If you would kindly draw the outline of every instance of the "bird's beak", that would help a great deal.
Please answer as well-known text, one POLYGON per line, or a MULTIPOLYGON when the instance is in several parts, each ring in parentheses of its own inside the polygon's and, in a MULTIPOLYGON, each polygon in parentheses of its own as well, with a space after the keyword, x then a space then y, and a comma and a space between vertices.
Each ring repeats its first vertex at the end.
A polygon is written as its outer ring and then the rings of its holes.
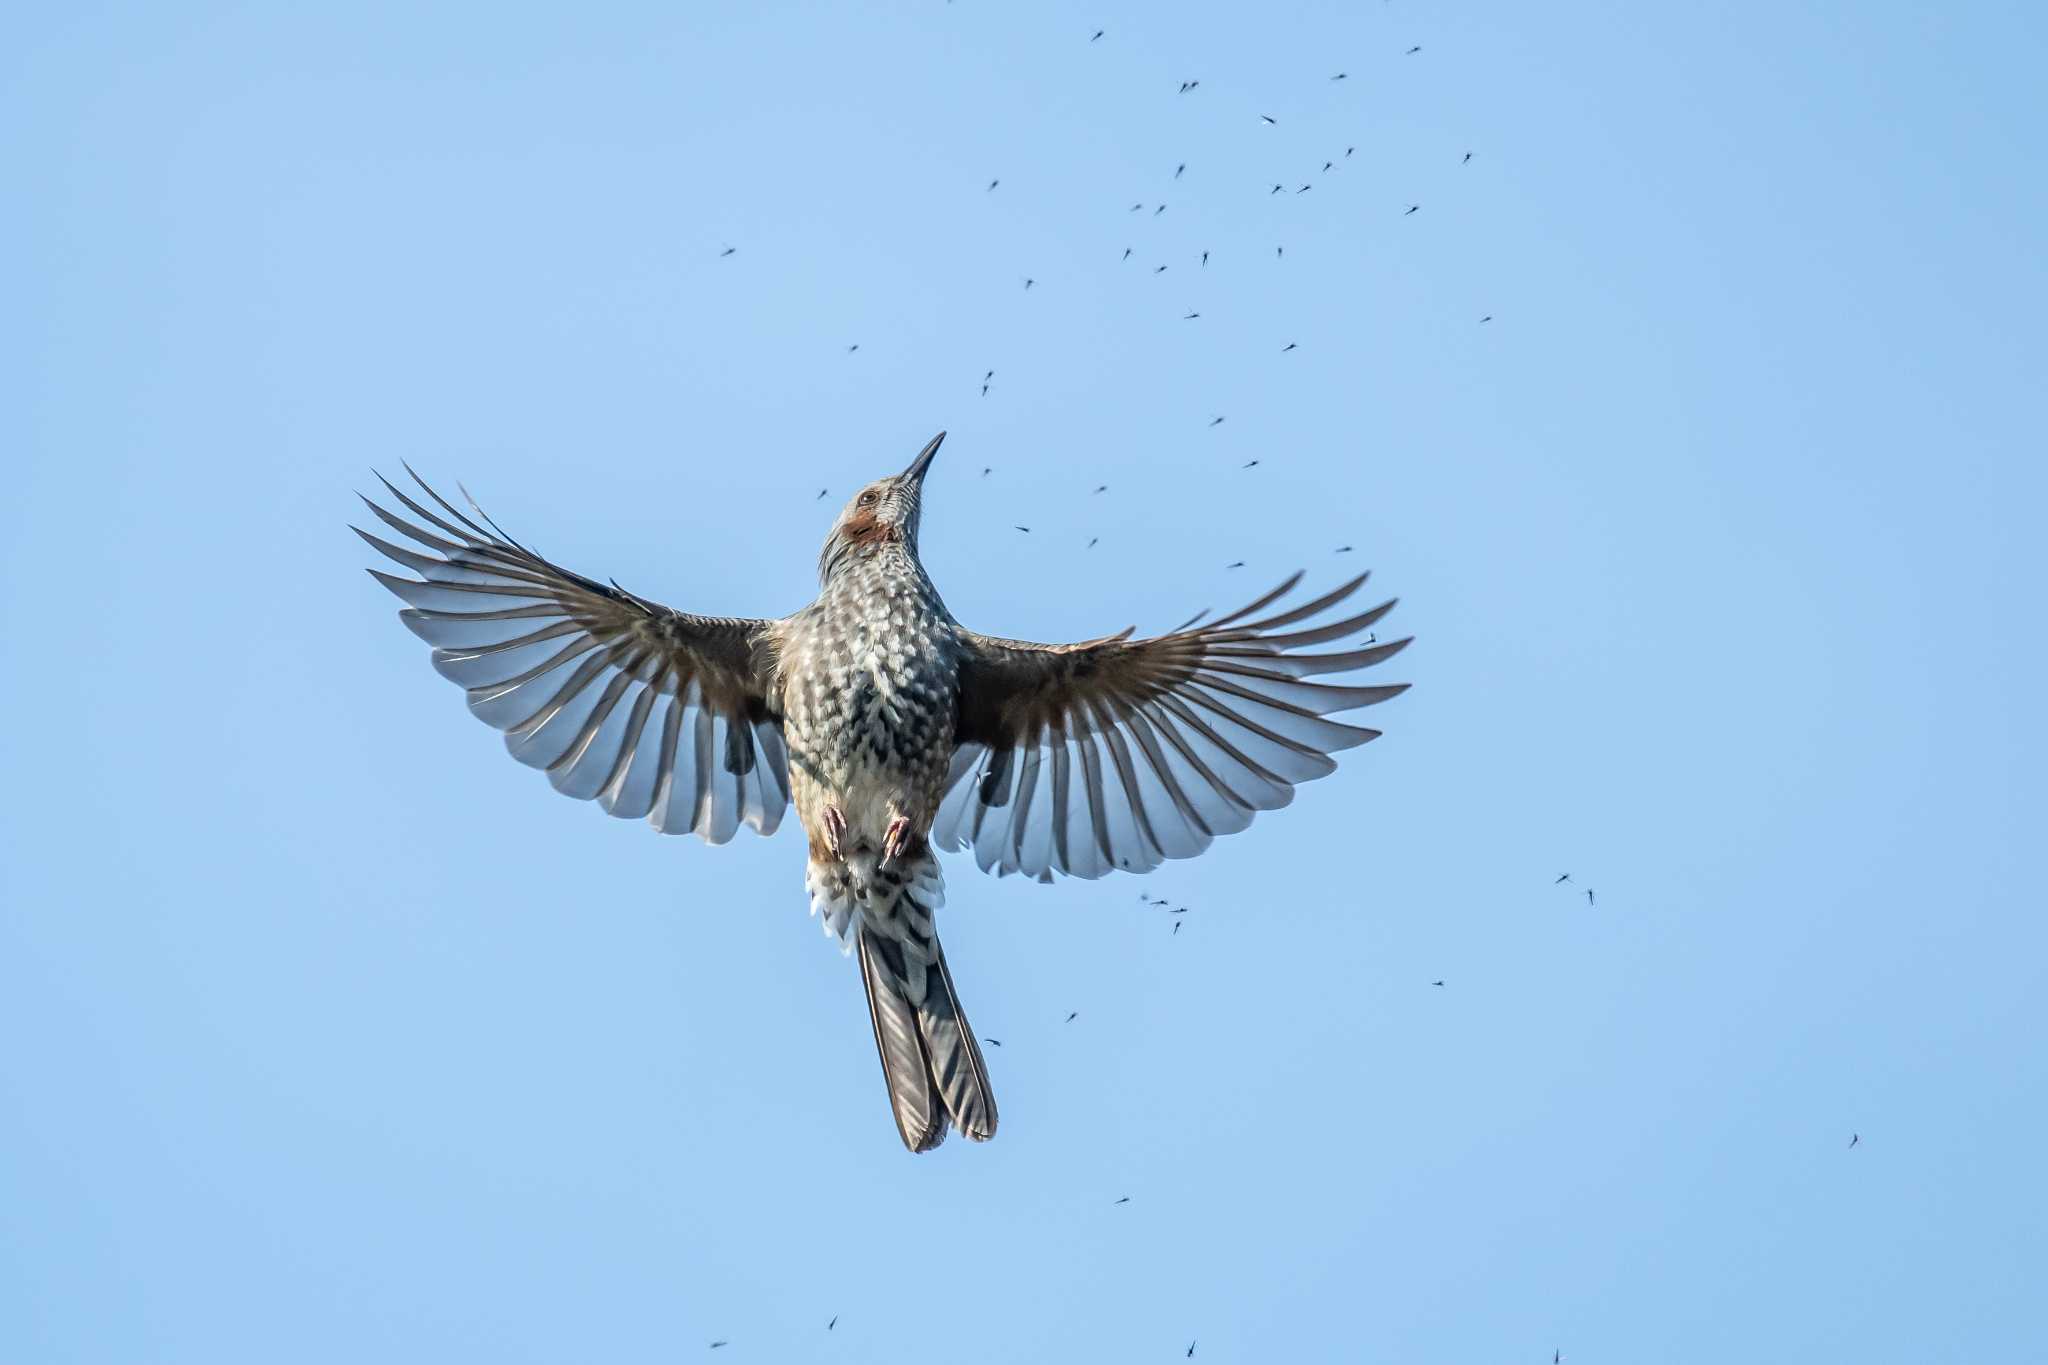
POLYGON ((943 430, 931 440, 907 468, 900 477, 915 484, 920 485, 941 444, 945 438, 946 434, 943 430))

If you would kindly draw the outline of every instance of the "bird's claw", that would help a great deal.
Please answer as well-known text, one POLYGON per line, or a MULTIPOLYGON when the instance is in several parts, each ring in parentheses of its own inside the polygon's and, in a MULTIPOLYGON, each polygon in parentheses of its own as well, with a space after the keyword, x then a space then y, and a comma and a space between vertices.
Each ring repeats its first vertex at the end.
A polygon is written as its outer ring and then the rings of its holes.
POLYGON ((892 820, 884 836, 882 854, 882 862, 886 864, 893 861, 901 855, 909 841, 909 834, 911 823, 908 817, 899 815, 892 820))
POLYGON ((843 842, 847 827, 844 816, 837 806, 829 804, 824 807, 822 818, 826 845, 833 858, 843 860, 844 855, 843 842))

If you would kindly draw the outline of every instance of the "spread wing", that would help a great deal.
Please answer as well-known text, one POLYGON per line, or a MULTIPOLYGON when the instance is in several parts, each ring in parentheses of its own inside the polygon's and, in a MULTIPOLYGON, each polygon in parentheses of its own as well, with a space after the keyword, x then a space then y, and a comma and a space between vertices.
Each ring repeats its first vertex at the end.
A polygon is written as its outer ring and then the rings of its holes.
POLYGON ((1131 632, 1073 645, 1045 645, 962 633, 959 745, 932 834, 941 847, 973 850, 981 868, 1050 880, 1054 871, 1091 879, 1113 870, 1143 871, 1202 852, 1216 837, 1246 828, 1256 812, 1288 805, 1295 785, 1335 770, 1330 754, 1374 739, 1380 732, 1325 718, 1392 698, 1408 686, 1335 686, 1301 679, 1372 667, 1401 650, 1408 639, 1325 654, 1296 651, 1358 636, 1393 608, 1392 600, 1350 618, 1283 634, 1354 594, 1364 576, 1307 603, 1252 621, 1298 583, 1299 575, 1230 616, 1151 639, 1130 640, 1131 632))
POLYGON ((742 821, 764 834, 774 832, 788 804, 789 783, 781 720, 768 699, 773 622, 689 615, 558 567, 511 540, 472 503, 478 522, 460 512, 414 476, 445 519, 384 480, 385 489, 424 526, 364 499, 381 523, 430 553, 403 548, 356 528, 366 542, 420 578, 369 571, 407 604, 399 619, 433 648, 433 667, 466 689, 470 711, 505 734, 507 748, 521 762, 543 770, 556 789, 624 818, 646 818, 662 833, 694 832, 713 844, 727 841, 742 821))

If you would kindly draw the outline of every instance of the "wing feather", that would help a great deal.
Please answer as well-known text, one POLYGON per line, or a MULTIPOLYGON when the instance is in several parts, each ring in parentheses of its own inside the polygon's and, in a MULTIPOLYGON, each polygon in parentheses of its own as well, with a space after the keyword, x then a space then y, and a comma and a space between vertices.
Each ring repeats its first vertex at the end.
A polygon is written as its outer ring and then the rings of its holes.
POLYGON ((972 848, 983 869, 1049 880, 1056 874, 1096 878, 1111 870, 1148 871, 1167 860, 1195 856, 1220 836, 1247 828, 1256 812, 1288 805, 1295 786, 1335 770, 1334 753, 1377 738, 1379 731, 1329 718, 1397 697, 1407 685, 1355 685, 1303 680, 1375 667, 1404 649, 1406 639, 1315 654, 1295 651, 1354 638, 1383 619, 1395 603, 1289 632, 1350 598, 1366 581, 1364 574, 1304 602, 1274 610, 1301 579, 1298 573, 1241 609, 1200 625, 1206 612, 1164 636, 1132 640, 1130 631, 1073 645, 1047 645, 961 632, 961 697, 956 756, 931 834, 941 848, 972 848))
POLYGON ((471 712, 502 732, 513 757, 545 772, 556 789, 624 818, 643 818, 666 833, 694 832, 711 842, 724 842, 742 822, 766 834, 776 829, 789 803, 787 752, 771 689, 777 622, 686 614, 552 564, 504 533, 472 500, 466 514, 413 474, 425 503, 378 475, 385 490, 407 516, 364 497, 377 521, 409 546, 354 527, 365 543, 417 578, 371 569, 371 575, 408 605, 399 615, 409 630, 431 645, 434 669, 464 688, 471 712))

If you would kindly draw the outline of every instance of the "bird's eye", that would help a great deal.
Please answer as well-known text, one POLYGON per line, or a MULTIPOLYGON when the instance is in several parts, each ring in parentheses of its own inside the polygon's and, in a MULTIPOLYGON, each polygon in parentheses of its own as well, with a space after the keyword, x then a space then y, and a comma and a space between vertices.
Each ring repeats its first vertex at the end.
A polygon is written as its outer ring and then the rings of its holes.
POLYGON ((862 506, 869 506, 877 502, 879 495, 873 490, 867 490, 859 495, 858 504, 862 506))

